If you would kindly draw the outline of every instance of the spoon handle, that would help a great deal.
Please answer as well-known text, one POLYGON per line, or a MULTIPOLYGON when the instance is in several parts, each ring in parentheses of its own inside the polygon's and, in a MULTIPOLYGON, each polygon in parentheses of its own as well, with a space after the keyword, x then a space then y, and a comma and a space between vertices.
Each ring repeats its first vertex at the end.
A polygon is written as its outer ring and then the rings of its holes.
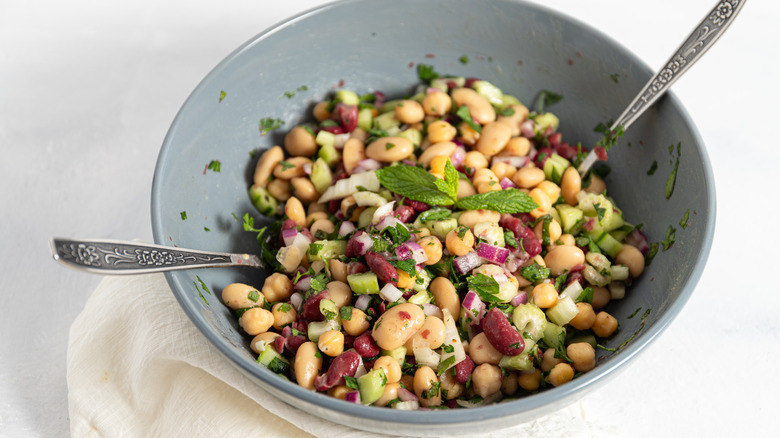
POLYGON ((145 244, 129 241, 107 240, 78 240, 55 238, 50 241, 53 258, 68 266, 93 273, 106 274, 138 274, 187 269, 213 267, 247 266, 259 268, 263 268, 263 264, 257 256, 248 254, 236 254, 185 249, 159 245, 145 244))
MULTIPOLYGON (((614 132, 621 126, 625 130, 651 106, 659 98, 715 43, 734 20, 747 0, 720 0, 713 10, 709 12, 672 56, 664 65, 647 83, 619 117, 615 121, 609 129, 614 132)), ((592 150, 578 168, 581 174, 586 173, 598 159, 592 150)))

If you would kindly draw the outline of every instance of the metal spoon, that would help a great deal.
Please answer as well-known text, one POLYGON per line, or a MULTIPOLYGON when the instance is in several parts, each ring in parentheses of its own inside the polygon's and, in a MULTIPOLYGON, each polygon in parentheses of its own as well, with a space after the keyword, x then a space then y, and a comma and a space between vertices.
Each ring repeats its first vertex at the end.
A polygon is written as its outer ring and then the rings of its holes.
POLYGON ((117 240, 77 240, 58 238, 53 238, 50 243, 54 259, 68 266, 97 274, 138 274, 198 268, 216 267, 246 266, 261 269, 265 267, 258 256, 250 254, 239 254, 203 251, 117 240))
MULTIPOLYGON (((639 117, 659 98, 668 90, 670 86, 698 60, 717 40, 731 24, 747 0, 721 0, 707 15, 666 63, 664 68, 654 75, 610 128, 614 134, 621 126, 624 131, 639 117)), ((583 176, 599 158, 592 149, 579 166, 578 170, 583 176)))

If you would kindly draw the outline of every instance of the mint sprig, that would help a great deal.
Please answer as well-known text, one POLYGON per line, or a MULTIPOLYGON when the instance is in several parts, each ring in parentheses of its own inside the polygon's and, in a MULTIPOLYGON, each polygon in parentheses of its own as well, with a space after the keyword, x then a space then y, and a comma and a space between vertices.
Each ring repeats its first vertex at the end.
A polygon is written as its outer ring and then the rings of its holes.
POLYGON ((518 213, 526 213, 532 211, 538 207, 531 197, 519 190, 514 188, 510 188, 498 191, 492 191, 485 193, 464 197, 457 201, 457 207, 464 210, 473 210, 484 209, 493 210, 502 213, 507 213, 511 214, 518 213))
POLYGON ((441 191, 436 181, 439 179, 432 175, 422 168, 417 166, 396 165, 374 171, 382 186, 393 192, 410 199, 432 205, 451 205, 455 203, 455 199, 445 192, 441 191))

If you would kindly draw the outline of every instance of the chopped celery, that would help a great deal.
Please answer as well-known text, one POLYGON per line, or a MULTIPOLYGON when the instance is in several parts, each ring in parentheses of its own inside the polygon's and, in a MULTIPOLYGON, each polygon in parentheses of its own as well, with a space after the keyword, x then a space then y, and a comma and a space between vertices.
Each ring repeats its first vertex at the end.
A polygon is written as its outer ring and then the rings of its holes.
POLYGON ((331 170, 327 162, 322 158, 318 158, 313 164, 310 179, 318 193, 323 193, 332 185, 333 177, 331 170))
POLYGON ((388 356, 396 360, 399 364, 399 365, 403 366, 406 356, 407 350, 405 346, 401 346, 393 350, 381 350, 380 356, 388 356))
POLYGON ((379 399, 383 393, 387 382, 387 378, 382 368, 378 368, 368 372, 364 375, 357 378, 357 382, 361 400, 365 404, 370 404, 379 399))
POLYGON ((628 279, 629 275, 629 268, 625 265, 612 265, 611 271, 612 275, 611 277, 613 281, 624 281, 628 279))
POLYGON ((458 227, 457 219, 451 217, 446 219, 433 221, 428 225, 430 230, 432 234, 441 239, 445 239, 447 234, 458 227))
POLYGON ((387 199, 377 193, 366 191, 356 192, 353 196, 358 206, 362 206, 379 207, 388 203, 387 199))
POLYGON ((535 125, 535 129, 536 133, 541 135, 545 134, 549 127, 553 131, 557 130, 559 125, 559 121, 558 117, 553 114, 548 112, 549 113, 538 114, 534 119, 535 125))
POLYGON ((623 299, 625 296, 625 283, 621 282, 616 282, 614 281, 609 283, 608 287, 610 294, 610 299, 623 299))
POLYGON ((487 81, 483 80, 479 80, 472 83, 472 88, 479 94, 488 100, 491 104, 499 106, 503 103, 503 92, 497 87, 491 83, 487 81))
POLYGON ((611 279, 610 275, 604 275, 598 271, 592 266, 586 264, 585 268, 582 270, 582 274, 586 281, 596 286, 605 286, 610 283, 611 279))
POLYGON ((492 246, 505 247, 504 230, 497 223, 491 222, 481 222, 474 225, 474 236, 481 239, 492 246))
POLYGON ((431 294, 425 289, 422 289, 414 295, 408 298, 407 302, 415 304, 420 305, 431 302, 433 298, 431 294))
POLYGON ((373 113, 371 108, 364 108, 359 110, 358 115, 358 127, 366 131, 370 130, 373 125, 373 119, 374 121, 373 113))
POLYGON ((277 374, 287 374, 290 369, 289 361, 280 354, 272 347, 266 347, 260 354, 257 360, 257 362, 268 367, 268 369, 277 374))
POLYGON ((319 240, 321 241, 316 241, 310 244, 308 252, 310 262, 317 260, 323 260, 323 261, 345 255, 346 249, 346 241, 340 240, 319 240))
MULTIPOLYGON (((415 278, 414 284, 412 285, 412 289, 418 292, 426 292, 432 280, 429 274, 426 270, 422 269, 417 271, 417 275, 415 278)), ((428 302, 433 298, 430 298, 428 302)))
POLYGON ((351 274, 347 276, 347 281, 352 291, 358 294, 378 294, 380 289, 379 290, 378 280, 376 274, 372 272, 364 272, 366 273, 351 274))
POLYGON ((560 184, 561 178, 565 170, 570 166, 570 162, 556 153, 552 153, 546 160, 544 163, 543 170, 547 179, 556 183, 556 184, 560 184))
POLYGON ((311 322, 307 325, 307 335, 310 341, 314 342, 318 342, 320 336, 324 333, 330 330, 340 330, 341 328, 340 324, 338 320, 334 318, 335 319, 319 321, 311 322))
POLYGON ((323 130, 322 130, 317 133, 315 140, 316 144, 320 146, 324 146, 328 145, 334 147, 335 147, 335 136, 333 133, 323 130))
POLYGON ((278 207, 278 202, 264 187, 253 185, 249 188, 248 192, 252 203, 261 214, 270 216, 276 214, 278 207))
POLYGON ((569 297, 563 297, 551 308, 547 310, 547 315, 552 322, 560 326, 562 326, 570 322, 578 313, 578 309, 574 301, 569 297))
POLYGON ((356 92, 349 90, 343 89, 339 89, 335 94, 335 100, 342 103, 346 105, 359 105, 360 99, 356 92))
POLYGON ((528 371, 534 369, 534 359, 530 353, 537 347, 535 342, 529 339, 525 339, 525 346, 523 352, 514 356, 503 356, 498 364, 500 368, 518 371, 528 371))
POLYGON ((551 322, 548 322, 545 327, 543 337, 544 343, 548 346, 554 348, 558 347, 564 340, 566 336, 566 328, 551 322))
POLYGON ((513 310, 512 317, 512 321, 517 329, 521 333, 527 333, 528 336, 535 341, 537 341, 542 338, 547 324, 546 316, 540 308, 534 304, 529 303, 519 305, 513 310))

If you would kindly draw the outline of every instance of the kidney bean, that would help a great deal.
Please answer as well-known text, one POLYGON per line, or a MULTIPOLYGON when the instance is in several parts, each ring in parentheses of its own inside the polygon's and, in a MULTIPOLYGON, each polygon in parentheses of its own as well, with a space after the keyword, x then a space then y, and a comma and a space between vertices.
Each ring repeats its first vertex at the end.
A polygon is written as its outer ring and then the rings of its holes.
MULTIPOLYGON (((292 327, 288 325, 283 328, 282 331, 281 336, 275 339, 276 342, 280 339, 283 339, 282 347, 286 347, 292 354, 296 353, 299 347, 308 340, 306 337, 301 334, 294 335, 293 332, 292 327)), ((283 350, 277 349, 280 353, 283 350)))
POLYGON ((296 227, 295 221, 292 220, 292 219, 288 219, 284 221, 281 228, 283 231, 289 229, 295 229, 296 227))
POLYGON ((514 356, 522 353, 525 345, 522 335, 511 325, 507 318, 501 310, 497 308, 492 308, 487 313, 483 319, 483 330, 488 340, 494 348, 504 355, 509 356, 514 356))
POLYGON ((364 247, 368 246, 365 243, 360 241, 366 237, 360 237, 368 234, 365 231, 359 230, 352 235, 347 242, 345 250, 345 255, 350 258, 357 257, 363 255, 367 249, 364 247))
POLYGON ((354 341, 353 347, 358 354, 363 357, 374 357, 380 354, 380 349, 374 340, 371 335, 371 331, 369 330, 358 336, 354 341))
POLYGON ((403 203, 408 206, 412 208, 415 212, 422 212, 427 210, 431 207, 429 205, 423 202, 410 199, 406 198, 404 198, 403 203))
POLYGON ((522 248, 528 253, 531 258, 541 253, 542 245, 540 240, 535 235, 532 229, 524 225, 520 219, 508 214, 503 214, 498 224, 503 228, 509 230, 514 234, 515 238, 519 243, 522 238, 522 248))
POLYGON ((365 254, 367 264, 373 273, 374 272, 380 280, 386 283, 390 283, 397 287, 398 280, 396 268, 392 265, 383 257, 379 254, 373 251, 370 251, 365 254))
POLYGON ((325 373, 315 378, 314 385, 316 390, 321 391, 325 391, 343 382, 345 376, 353 377, 357 370, 360 360, 359 355, 353 351, 345 351, 338 356, 333 360, 325 373))
POLYGON ((304 303, 302 307, 301 317, 308 321, 320 321, 324 318, 320 310, 319 304, 322 299, 329 298, 328 290, 324 290, 313 295, 307 299, 304 303))
POLYGON ((343 128, 347 132, 351 132, 356 129, 358 122, 358 107, 355 105, 347 105, 341 103, 337 104, 334 112, 337 120, 338 120, 343 128))
POLYGON ((355 261, 350 261, 347 266, 348 274, 355 274, 367 272, 368 268, 363 262, 355 261))
POLYGON ((465 359, 457 363, 454 367, 454 375, 456 380, 460 383, 466 383, 471 375, 475 367, 473 360, 467 355, 466 355, 465 359))
POLYGON ((286 342, 286 338, 283 336, 279 336, 273 339, 273 348, 278 352, 283 352, 286 342))
POLYGON ((415 210, 411 206, 405 205, 399 205, 395 210, 393 214, 400 222, 404 223, 408 223, 414 215, 415 210))

